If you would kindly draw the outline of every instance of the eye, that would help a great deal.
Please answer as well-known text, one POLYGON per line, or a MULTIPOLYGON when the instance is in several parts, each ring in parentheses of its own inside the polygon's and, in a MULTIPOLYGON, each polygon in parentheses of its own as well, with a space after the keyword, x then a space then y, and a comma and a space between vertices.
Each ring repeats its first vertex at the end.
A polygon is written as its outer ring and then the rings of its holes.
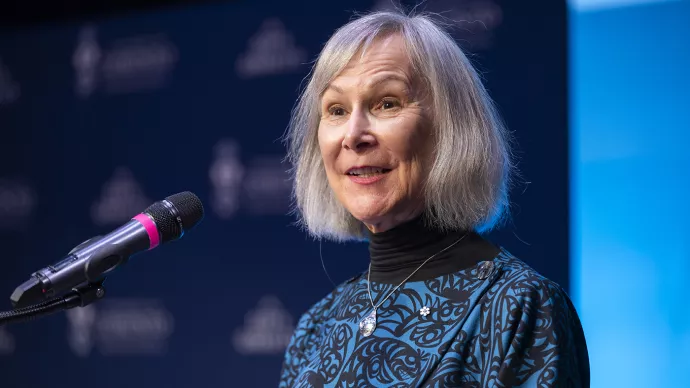
POLYGON ((387 98, 383 100, 382 100, 379 106, 380 109, 385 111, 389 111, 400 107, 401 106, 400 102, 396 99, 391 98, 387 98))
POLYGON ((328 111, 329 115, 334 116, 341 116, 345 115, 345 111, 343 107, 339 106, 333 106, 328 109, 328 111))

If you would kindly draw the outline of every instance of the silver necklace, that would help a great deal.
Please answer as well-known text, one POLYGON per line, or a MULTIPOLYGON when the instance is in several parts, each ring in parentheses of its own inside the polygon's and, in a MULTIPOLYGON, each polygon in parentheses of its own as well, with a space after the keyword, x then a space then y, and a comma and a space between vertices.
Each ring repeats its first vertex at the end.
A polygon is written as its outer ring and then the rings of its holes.
POLYGON ((398 285, 381 301, 377 304, 374 304, 373 298, 371 292, 371 284, 370 280, 371 268, 371 263, 370 261, 367 279, 367 286, 369 297, 373 310, 364 318, 359 323, 360 332, 364 337, 368 337, 375 331, 377 324, 377 309, 392 295, 429 261, 438 255, 449 249, 461 241, 467 234, 467 233, 442 250, 434 254, 428 258, 398 285))

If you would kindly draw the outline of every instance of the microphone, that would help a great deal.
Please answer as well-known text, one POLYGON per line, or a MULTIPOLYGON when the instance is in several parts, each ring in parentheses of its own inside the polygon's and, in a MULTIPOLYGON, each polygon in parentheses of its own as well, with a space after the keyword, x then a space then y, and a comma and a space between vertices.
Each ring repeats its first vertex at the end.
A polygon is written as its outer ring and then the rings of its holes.
POLYGON ((33 273, 29 279, 15 289, 10 298, 15 309, 23 308, 56 297, 81 285, 97 282, 104 279, 104 275, 127 262, 132 255, 155 248, 161 244, 181 238, 186 232, 196 226, 204 216, 203 206, 199 198, 191 192, 182 192, 167 197, 163 200, 155 203, 123 225, 105 236, 96 236, 78 245, 64 258, 58 262, 33 273))

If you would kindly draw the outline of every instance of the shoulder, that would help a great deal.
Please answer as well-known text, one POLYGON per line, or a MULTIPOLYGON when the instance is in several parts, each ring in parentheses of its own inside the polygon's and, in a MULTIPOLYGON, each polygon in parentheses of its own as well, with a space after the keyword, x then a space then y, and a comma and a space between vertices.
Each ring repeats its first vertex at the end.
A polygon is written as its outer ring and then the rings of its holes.
POLYGON ((503 249, 501 254, 494 259, 496 266, 499 270, 482 307, 482 313, 491 314, 493 319, 515 329, 515 335, 524 336, 528 332, 538 337, 545 336, 554 340, 560 348, 568 348, 567 353, 572 352, 577 353, 577 358, 586 361, 588 357, 583 329, 579 316, 567 292, 557 283, 542 275, 525 263, 503 249))
POLYGON ((496 378, 504 386, 589 386, 589 365, 587 345, 578 315, 566 292, 560 285, 544 276, 502 248, 500 254, 490 261, 492 270, 486 281, 490 283, 480 301, 480 327, 492 327, 487 340, 492 343, 491 349, 500 349, 494 358, 498 360, 496 378))
POLYGON ((552 280, 544 276, 533 268, 504 249, 502 249, 498 256, 493 260, 500 273, 496 282, 507 288, 506 291, 515 293, 530 292, 541 292, 553 294, 559 294, 564 292, 561 286, 552 280))
POLYGON ((513 307, 520 306, 524 309, 533 310, 542 310, 574 311, 574 308, 566 291, 557 283, 541 274, 524 262, 513 255, 505 249, 501 249, 501 252, 493 261, 497 271, 496 279, 491 289, 493 296, 502 299, 509 298, 513 307))

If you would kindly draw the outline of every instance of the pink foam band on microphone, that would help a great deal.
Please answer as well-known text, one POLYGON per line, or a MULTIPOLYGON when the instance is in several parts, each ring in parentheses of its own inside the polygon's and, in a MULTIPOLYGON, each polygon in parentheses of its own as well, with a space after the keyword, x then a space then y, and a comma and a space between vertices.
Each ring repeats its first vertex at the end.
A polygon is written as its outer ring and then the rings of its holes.
POLYGON ((160 237, 157 228, 155 224, 147 215, 141 213, 137 215, 132 219, 139 221, 145 229, 147 233, 149 238, 150 244, 149 251, 159 245, 160 241, 160 237))

